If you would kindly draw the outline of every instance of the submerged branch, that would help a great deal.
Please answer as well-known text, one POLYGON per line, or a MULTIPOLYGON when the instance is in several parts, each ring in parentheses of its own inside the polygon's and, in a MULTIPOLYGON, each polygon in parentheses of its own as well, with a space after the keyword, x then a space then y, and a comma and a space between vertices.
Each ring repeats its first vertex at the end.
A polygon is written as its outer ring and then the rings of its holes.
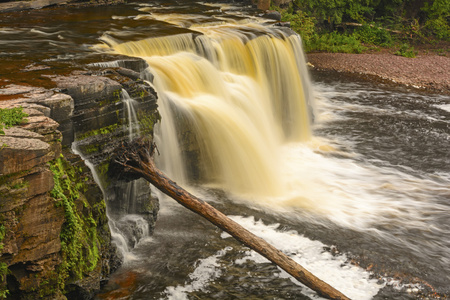
POLYGON ((114 179, 128 181, 140 178, 144 178, 161 191, 175 200, 182 205, 205 218, 212 223, 228 233, 245 245, 262 255, 297 279, 297 280, 315 291, 320 295, 329 299, 350 299, 346 296, 315 276, 282 252, 244 228, 240 225, 204 201, 189 193, 163 174, 154 164, 152 157, 157 148, 149 140, 140 138, 130 143, 126 142, 116 149, 115 154, 112 158, 108 174, 114 179))

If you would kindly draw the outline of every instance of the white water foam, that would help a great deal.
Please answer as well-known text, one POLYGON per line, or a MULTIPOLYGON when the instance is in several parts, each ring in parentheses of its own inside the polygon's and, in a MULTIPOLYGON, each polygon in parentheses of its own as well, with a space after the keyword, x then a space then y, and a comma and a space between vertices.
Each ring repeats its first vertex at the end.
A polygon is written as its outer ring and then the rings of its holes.
POLYGON ((182 287, 181 285, 174 287, 170 286, 166 288, 165 293, 167 298, 173 300, 187 300, 189 291, 190 292, 203 290, 207 285, 209 283, 222 274, 218 260, 229 251, 233 248, 231 247, 227 247, 217 252, 212 256, 202 259, 198 260, 196 269, 189 276, 188 283, 182 287))
POLYGON ((450 104, 444 104, 440 105, 437 105, 437 107, 446 111, 450 112, 450 104))
MULTIPOLYGON (((368 300, 378 293, 380 289, 384 287, 384 283, 378 283, 376 279, 370 279, 371 273, 349 263, 347 257, 343 254, 334 255, 324 250, 325 245, 318 241, 313 241, 293 231, 281 231, 278 224, 265 225, 262 221, 255 221, 254 217, 228 216, 233 220, 287 254, 293 259, 315 275, 352 299, 368 300)), ((183 300, 188 299, 188 293, 206 289, 208 284, 221 276, 223 267, 217 262, 219 258, 232 249, 228 247, 219 251, 212 256, 198 261, 197 268, 189 276, 188 282, 184 286, 167 287, 165 293, 165 299, 176 300, 183 300)), ((245 257, 236 260, 234 264, 239 265, 248 260, 258 263, 270 263, 267 259, 250 249, 245 253, 245 257)), ((273 273, 274 277, 290 278, 295 283, 303 287, 302 292, 305 295, 314 299, 323 299, 314 292, 297 281, 284 271, 280 269, 280 273, 273 273)), ((230 238, 229 234, 223 233, 221 238, 230 238)))
MULTIPOLYGON (((378 284, 376 279, 370 279, 370 273, 359 267, 352 265, 347 262, 347 257, 343 254, 333 256, 331 253, 324 250, 325 245, 318 241, 311 240, 299 234, 295 231, 283 231, 279 230, 279 224, 274 224, 266 225, 261 221, 255 221, 254 217, 228 216, 232 219, 253 233, 262 238, 289 256, 295 261, 307 269, 315 275, 346 295, 352 299, 358 299, 360 300, 371 299, 385 284, 378 284)), ((254 251, 248 251, 245 257, 236 261, 236 264, 241 264, 247 260, 251 260, 257 263, 267 263, 269 261, 254 251)), ((315 299, 322 299, 313 291, 305 287, 302 293, 315 299)), ((280 276, 292 279, 294 283, 301 285, 283 270, 280 276)), ((230 236, 227 234, 222 234, 223 239, 230 236)))

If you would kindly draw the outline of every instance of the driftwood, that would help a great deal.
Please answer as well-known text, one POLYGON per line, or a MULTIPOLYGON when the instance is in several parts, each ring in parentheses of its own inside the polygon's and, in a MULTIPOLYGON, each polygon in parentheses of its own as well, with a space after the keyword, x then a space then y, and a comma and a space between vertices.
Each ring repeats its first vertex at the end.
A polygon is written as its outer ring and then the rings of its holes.
POLYGON ((386 28, 376 26, 372 24, 364 24, 352 22, 346 22, 338 24, 335 26, 340 27, 352 26, 355 27, 361 27, 365 25, 367 25, 370 27, 382 30, 387 30, 385 31, 391 32, 397 34, 402 34, 402 32, 397 30, 394 30, 386 28))
POLYGON ((350 299, 343 294, 315 276, 282 252, 271 245, 261 238, 256 236, 228 217, 207 203, 186 191, 164 175, 155 165, 152 158, 155 151, 157 151, 155 144, 151 144, 147 139, 137 139, 130 143, 125 142, 117 148, 114 155, 111 160, 108 174, 117 180, 133 180, 142 177, 164 193, 172 198, 182 205, 205 218, 212 223, 228 233, 242 243, 265 257, 291 275, 300 282, 317 292, 320 295, 329 299, 350 299))

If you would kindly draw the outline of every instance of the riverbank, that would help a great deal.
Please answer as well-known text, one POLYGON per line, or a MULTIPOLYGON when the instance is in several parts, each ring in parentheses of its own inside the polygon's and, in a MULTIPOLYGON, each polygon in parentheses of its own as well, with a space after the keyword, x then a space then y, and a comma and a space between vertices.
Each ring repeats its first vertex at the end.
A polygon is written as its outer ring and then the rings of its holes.
POLYGON ((341 72, 361 76, 374 76, 377 78, 390 81, 394 83, 400 84, 443 94, 450 94, 450 57, 426 53, 419 54, 414 58, 408 58, 396 55, 386 52, 376 52, 374 53, 357 54, 335 53, 311 53, 307 54, 307 60, 311 67, 317 70, 321 70, 341 72))
POLYGON ((4 13, 22 11, 27 10, 40 9, 55 6, 87 6, 106 5, 123 3, 125 0, 93 0, 95 1, 79 0, 34 0, 30 1, 5 1, 0 4, 0 13, 4 13))

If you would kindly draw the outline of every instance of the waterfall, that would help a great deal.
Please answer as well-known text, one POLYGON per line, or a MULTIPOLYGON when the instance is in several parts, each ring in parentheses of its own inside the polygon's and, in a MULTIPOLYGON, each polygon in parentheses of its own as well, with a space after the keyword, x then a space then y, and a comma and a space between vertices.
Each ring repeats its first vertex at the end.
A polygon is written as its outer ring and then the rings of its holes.
MULTIPOLYGON (((142 216, 135 214, 137 210, 136 208, 137 200, 140 194, 139 189, 140 182, 136 181, 132 181, 127 183, 123 183, 118 190, 121 193, 115 193, 115 198, 120 197, 125 211, 120 211, 118 215, 114 218, 110 218, 112 224, 111 229, 114 241, 124 257, 125 262, 130 259, 134 259, 134 255, 130 252, 139 242, 142 239, 149 236, 149 226, 147 221, 142 216)), ((140 135, 140 126, 136 111, 139 103, 129 95, 125 89, 121 89, 121 97, 127 117, 127 124, 128 138, 130 141, 140 135)))
POLYGON ((135 99, 131 98, 126 90, 122 89, 121 94, 122 101, 126 107, 128 119, 128 132, 130 142, 133 138, 138 137, 140 133, 139 130, 139 123, 136 111, 136 106, 137 108, 138 103, 135 99))
MULTIPOLYGON (((72 151, 83 159, 93 175, 95 181, 101 189, 107 203, 114 203, 114 209, 108 205, 107 212, 112 238, 119 251, 122 255, 125 262, 135 258, 132 252, 133 248, 143 239, 149 236, 150 233, 148 221, 140 214, 137 203, 142 193, 140 189, 142 184, 147 185, 145 182, 135 181, 124 183, 117 182, 113 187, 105 188, 96 167, 82 152, 79 148, 77 142, 72 143, 72 151)), ((124 116, 126 119, 126 126, 123 130, 127 133, 129 141, 140 135, 140 127, 137 115, 138 101, 132 98, 125 89, 121 89, 121 94, 124 110, 124 116)))
POLYGON ((310 122, 313 110, 307 72, 299 36, 274 28, 268 28, 257 24, 235 25, 226 24, 217 26, 206 26, 195 28, 198 34, 189 33, 122 43, 118 44, 111 40, 106 41, 116 53, 143 58, 147 61, 159 99, 159 104, 162 121, 160 126, 156 128, 155 137, 161 156, 157 162, 162 169, 177 181, 183 183, 187 178, 242 194, 277 196, 282 194, 285 187, 280 175, 281 146, 287 142, 305 141, 310 138, 310 122))

